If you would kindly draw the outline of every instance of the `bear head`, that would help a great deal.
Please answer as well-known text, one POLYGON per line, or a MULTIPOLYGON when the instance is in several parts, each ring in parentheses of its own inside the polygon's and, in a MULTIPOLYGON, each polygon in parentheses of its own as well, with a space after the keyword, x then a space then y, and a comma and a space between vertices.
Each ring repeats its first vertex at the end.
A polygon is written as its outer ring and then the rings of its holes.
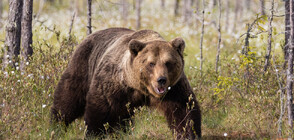
POLYGON ((131 55, 131 68, 133 72, 133 78, 139 83, 139 87, 135 87, 145 94, 150 94, 158 98, 162 97, 166 93, 167 93, 169 88, 176 84, 182 75, 184 66, 183 53, 185 46, 185 41, 181 38, 177 38, 169 42, 158 40, 154 41, 144 42, 139 41, 134 39, 129 42, 129 48, 131 55))

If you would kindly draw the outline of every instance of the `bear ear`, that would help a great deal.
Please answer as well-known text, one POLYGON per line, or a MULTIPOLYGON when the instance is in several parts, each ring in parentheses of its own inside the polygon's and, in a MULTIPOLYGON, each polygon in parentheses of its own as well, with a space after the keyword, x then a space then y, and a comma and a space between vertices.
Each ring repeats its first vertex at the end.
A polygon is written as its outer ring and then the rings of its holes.
POLYGON ((179 37, 177 38, 176 38, 171 41, 170 42, 173 47, 181 54, 179 55, 183 55, 184 50, 185 46, 185 43, 183 39, 179 37))
POLYGON ((131 53, 133 56, 137 56, 138 52, 140 52, 146 45, 146 44, 137 40, 134 39, 130 41, 129 44, 129 49, 131 53))

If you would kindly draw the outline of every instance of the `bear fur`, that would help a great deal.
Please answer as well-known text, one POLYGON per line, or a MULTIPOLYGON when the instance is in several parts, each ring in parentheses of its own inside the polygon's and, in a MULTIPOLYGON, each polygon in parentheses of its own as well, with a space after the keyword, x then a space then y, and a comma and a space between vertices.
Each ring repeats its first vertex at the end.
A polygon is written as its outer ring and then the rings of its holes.
POLYGON ((168 42, 164 40, 157 32, 150 30, 141 30, 136 32, 132 30, 124 28, 110 28, 93 33, 88 36, 76 49, 69 63, 58 84, 54 94, 54 101, 51 110, 52 121, 59 121, 63 122, 67 125, 77 118, 84 116, 85 122, 87 126, 87 135, 98 135, 105 132, 104 124, 108 123, 112 127, 124 124, 123 120, 130 119, 133 114, 133 109, 142 106, 147 106, 157 109, 163 113, 167 120, 169 127, 176 132, 177 139, 181 139, 185 138, 194 139, 201 136, 201 115, 198 103, 186 77, 183 70, 184 66, 183 53, 185 46, 185 42, 180 37, 168 42))

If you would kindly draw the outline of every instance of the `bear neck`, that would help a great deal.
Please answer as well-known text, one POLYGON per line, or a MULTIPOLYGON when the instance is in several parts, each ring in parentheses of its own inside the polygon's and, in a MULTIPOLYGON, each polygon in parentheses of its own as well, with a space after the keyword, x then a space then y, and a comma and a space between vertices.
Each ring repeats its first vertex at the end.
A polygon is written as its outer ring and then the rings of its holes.
POLYGON ((127 50, 122 58, 122 62, 120 66, 122 71, 123 72, 119 74, 121 75, 119 76, 121 84, 124 85, 126 85, 134 89, 138 89, 139 86, 140 88, 140 82, 136 81, 138 80, 134 78, 134 75, 136 75, 136 72, 132 69, 131 60, 131 53, 127 50))

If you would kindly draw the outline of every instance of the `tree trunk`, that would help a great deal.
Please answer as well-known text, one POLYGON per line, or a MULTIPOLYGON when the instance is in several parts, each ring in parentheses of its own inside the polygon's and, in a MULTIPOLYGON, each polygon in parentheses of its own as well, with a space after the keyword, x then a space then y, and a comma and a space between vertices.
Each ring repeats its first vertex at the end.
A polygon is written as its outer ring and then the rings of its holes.
POLYGON ((91 18, 92 13, 91 8, 92 4, 92 0, 88 0, 88 12, 87 10, 88 21, 87 30, 88 28, 87 32, 87 36, 88 35, 92 33, 92 28, 91 24, 92 16, 91 18))
MULTIPOLYGON (((33 37, 32 30, 32 22, 33 4, 33 0, 24 0, 23 10, 22 25, 21 39, 22 43, 22 54, 21 54, 25 61, 28 61, 28 57, 32 55, 33 54, 32 43, 32 35, 33 37)), ((23 67, 24 62, 21 63, 21 64, 21 70, 23 67)))
POLYGON ((161 8, 164 9, 165 7, 165 0, 161 0, 161 8))
POLYGON ((190 2, 189 1, 191 0, 184 0, 184 5, 183 6, 184 8, 183 9, 184 23, 187 23, 185 24, 189 23, 190 15, 190 2))
POLYGON ((4 57, 4 66, 5 68, 8 61, 9 60, 7 59, 12 60, 13 64, 14 65, 17 60, 18 62, 17 58, 20 53, 20 49, 21 33, 21 23, 22 15, 23 1, 21 0, 10 0, 9 3, 9 11, 8 22, 6 26, 6 32, 5 45, 6 47, 5 52, 9 57, 8 59, 7 56, 4 57))
MULTIPOLYGON (((290 32, 291 28, 290 27, 290 0, 285 0, 285 41, 284 52, 284 56, 285 62, 283 68, 286 68, 288 59, 289 42, 290 32)), ((293 12, 294 10, 293 8, 294 8, 293 6, 292 8, 293 12)), ((292 1, 293 3, 291 4, 294 4, 294 1, 292 1)), ((294 17, 292 18, 293 20, 294 18, 294 17)), ((294 16, 293 14, 292 16, 294 16)))
POLYGON ((219 14, 218 29, 218 40, 217 51, 216 60, 215 69, 216 73, 218 73, 219 63, 220 50, 221 38, 221 9, 222 11, 221 6, 221 0, 219 0, 218 3, 219 10, 219 14))
POLYGON ((251 0, 245 0, 246 3, 245 4, 248 12, 249 11, 251 10, 251 0))
POLYGON ((293 94, 292 96, 293 82, 292 78, 293 76, 293 59, 294 37, 294 28, 293 13, 294 15, 293 6, 293 0, 291 0, 289 4, 290 4, 290 36, 289 38, 285 38, 289 40, 289 44, 288 59, 287 77, 286 87, 287 93, 287 98, 288 116, 289 134, 288 138, 292 138, 293 134, 293 108, 292 110, 293 104, 293 94))
POLYGON ((74 20, 76 16, 76 11, 74 11, 72 17, 70 25, 68 34, 69 38, 71 38, 71 34, 74 22, 74 20))
POLYGON ((271 42, 272 38, 272 26, 274 7, 274 0, 272 0, 271 13, 270 17, 269 18, 269 23, 268 38, 268 46, 266 55, 265 59, 264 72, 267 71, 268 66, 270 62, 271 52, 272 40, 271 42))
POLYGON ((127 22, 128 14, 128 4, 127 0, 121 0, 121 10, 122 18, 124 22, 127 22))
POLYGON ((230 16, 229 18, 230 10, 230 0, 226 0, 226 6, 225 10, 226 8, 225 12, 226 16, 225 14, 225 31, 228 31, 230 16))
POLYGON ((235 13, 234 18, 234 23, 232 31, 235 32, 236 31, 236 27, 239 20, 238 14, 239 16, 240 5, 239 0, 236 0, 235 3, 235 10, 234 15, 235 13))
POLYGON ((136 15, 137 13, 136 18, 136 28, 138 31, 141 27, 141 4, 142 0, 137 0, 136 3, 136 15))
MULTIPOLYGON (((1 0, 0 3, 0 20, 1 22, 3 10, 3 0, 1 0)), ((1 24, 2 23, 0 23, 0 24, 1 24)))
MULTIPOLYGON (((199 10, 200 4, 200 0, 195 0, 196 5, 195 3, 195 7, 197 13, 199 10)), ((193 1, 194 1, 194 0, 191 0, 193 1)))
POLYGON ((178 14, 179 4, 180 0, 175 0, 174 11, 174 16, 177 17, 179 13, 178 14))
POLYGON ((200 46, 200 72, 202 78, 202 73, 203 59, 203 43, 204 29, 204 24, 205 10, 205 0, 202 0, 202 6, 203 4, 202 9, 203 7, 202 14, 202 24, 201 31, 200 46))
POLYGON ((265 9, 264 11, 265 5, 265 1, 264 0, 260 0, 260 8, 261 12, 260 10, 261 15, 265 15, 265 9))

